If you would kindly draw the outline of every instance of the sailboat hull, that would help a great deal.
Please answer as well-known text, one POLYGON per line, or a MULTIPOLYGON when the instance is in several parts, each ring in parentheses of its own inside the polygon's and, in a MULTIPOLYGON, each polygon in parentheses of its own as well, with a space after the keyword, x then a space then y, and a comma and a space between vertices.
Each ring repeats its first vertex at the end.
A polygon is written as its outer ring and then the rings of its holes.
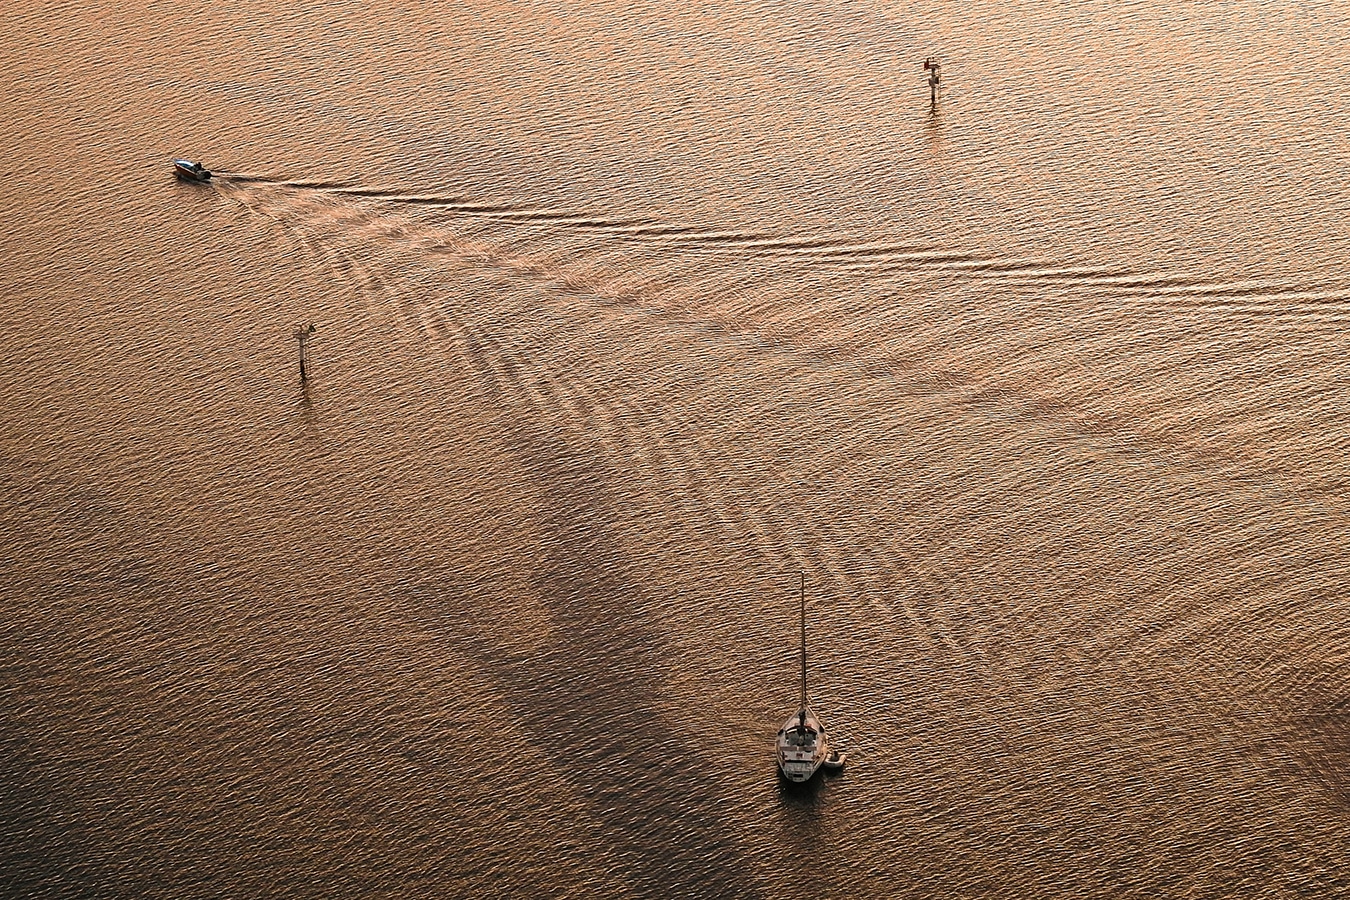
POLYGON ((830 755, 825 728, 809 709, 803 708, 788 719, 778 733, 776 743, 776 753, 780 774, 789 781, 799 783, 809 781, 819 771, 830 755))

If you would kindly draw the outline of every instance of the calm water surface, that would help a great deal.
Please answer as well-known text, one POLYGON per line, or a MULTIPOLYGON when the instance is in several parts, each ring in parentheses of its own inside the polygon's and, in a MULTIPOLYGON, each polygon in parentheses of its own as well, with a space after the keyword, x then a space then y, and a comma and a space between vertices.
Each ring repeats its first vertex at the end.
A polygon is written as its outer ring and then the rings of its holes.
POLYGON ((1329 897, 1350 889, 1350 621, 1346 593, 1350 544, 1350 272, 1350 14, 1332 2, 601 2, 378 4, 44 4, 8 11, 1 44, 0 421, 0 890, 14 897, 775 897, 1329 897), (773 775, 772 732, 795 704, 797 572, 806 572, 814 706, 851 755, 847 771, 802 794, 783 791, 773 775), (186 154, 218 171, 210 186, 174 182, 168 161, 186 154), (313 321, 309 383, 299 384, 293 329, 313 321), (945 84, 931 107, 920 63, 940 56, 945 84))

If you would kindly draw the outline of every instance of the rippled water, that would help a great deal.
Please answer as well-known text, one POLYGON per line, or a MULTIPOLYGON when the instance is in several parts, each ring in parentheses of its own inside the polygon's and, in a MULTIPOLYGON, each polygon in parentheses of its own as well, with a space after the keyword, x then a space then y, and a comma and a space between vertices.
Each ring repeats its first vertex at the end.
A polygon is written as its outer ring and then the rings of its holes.
POLYGON ((0 682, 0 881, 7 896, 328 896, 1325 897, 1350 889, 1350 703, 1347 699, 1347 397, 1350 15, 1332 2, 601 3, 386 5, 58 6, 8 13, 0 52, 3 451, 0 682), (850 755, 848 769, 802 793, 781 789, 772 766, 772 732, 796 703, 797 572, 806 572, 814 706, 850 755), (175 183, 167 165, 184 154, 218 170, 212 185, 175 183), (309 382, 298 382, 294 325, 313 321, 309 382), (942 94, 932 107, 920 62, 942 58, 942 94))

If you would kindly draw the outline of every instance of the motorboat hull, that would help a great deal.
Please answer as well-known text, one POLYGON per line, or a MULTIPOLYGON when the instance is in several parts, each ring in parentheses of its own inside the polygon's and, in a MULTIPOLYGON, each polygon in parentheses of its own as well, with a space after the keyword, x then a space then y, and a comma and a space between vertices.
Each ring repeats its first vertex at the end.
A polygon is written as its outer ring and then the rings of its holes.
POLYGON ((189 160, 178 159, 173 163, 176 176, 181 180, 197 182, 208 182, 212 177, 212 173, 199 163, 189 160))

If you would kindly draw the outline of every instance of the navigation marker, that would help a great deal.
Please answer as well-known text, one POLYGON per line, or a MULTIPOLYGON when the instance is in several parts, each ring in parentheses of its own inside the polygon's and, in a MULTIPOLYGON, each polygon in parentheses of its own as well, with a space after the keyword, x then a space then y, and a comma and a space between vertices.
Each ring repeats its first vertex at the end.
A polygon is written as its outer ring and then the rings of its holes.
POLYGON ((315 331, 315 326, 311 323, 298 327, 293 336, 298 340, 299 344, 300 378, 302 383, 306 382, 307 378, 306 365, 306 341, 315 331))

